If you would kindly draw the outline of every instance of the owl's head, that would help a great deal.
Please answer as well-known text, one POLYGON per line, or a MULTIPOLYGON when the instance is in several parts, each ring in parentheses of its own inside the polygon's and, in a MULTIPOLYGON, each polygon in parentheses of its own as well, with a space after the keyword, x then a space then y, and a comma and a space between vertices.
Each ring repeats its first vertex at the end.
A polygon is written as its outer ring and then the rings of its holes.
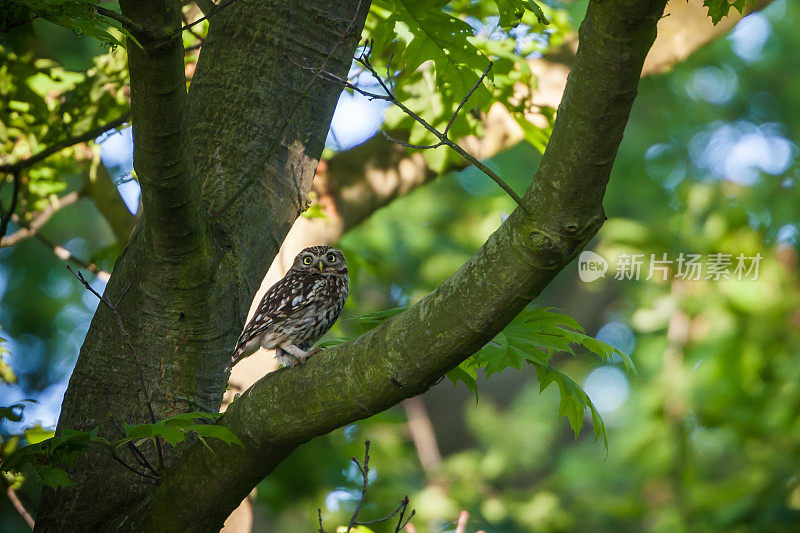
POLYGON ((296 256, 291 270, 305 272, 310 274, 347 276, 348 272, 346 261, 343 254, 340 250, 327 246, 313 246, 304 249, 296 256))

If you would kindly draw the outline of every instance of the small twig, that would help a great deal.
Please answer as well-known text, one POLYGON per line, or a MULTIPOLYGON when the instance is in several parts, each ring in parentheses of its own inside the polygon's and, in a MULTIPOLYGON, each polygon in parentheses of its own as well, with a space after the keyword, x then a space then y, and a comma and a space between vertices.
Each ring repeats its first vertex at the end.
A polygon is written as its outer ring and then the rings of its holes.
POLYGON ((19 169, 13 171, 13 188, 12 197, 8 211, 2 213, 2 219, 0 219, 0 241, 5 236, 8 228, 8 225, 16 209, 19 196, 21 178, 19 169))
POLYGON ((24 159, 11 164, 0 165, 0 173, 13 173, 31 166, 60 151, 76 144, 94 139, 103 133, 111 129, 119 127, 129 120, 130 112, 127 112, 118 118, 79 135, 64 139, 56 143, 36 154, 24 159))
POLYGON ((121 464, 127 469, 135 474, 149 479, 158 480, 158 477, 144 472, 141 472, 135 469, 130 465, 120 458, 112 451, 111 454, 112 459, 121 464))
POLYGON ((381 132, 386 139, 392 142, 404 147, 423 150, 426 149, 432 149, 437 148, 445 144, 441 142, 431 145, 418 145, 405 142, 397 139, 393 137, 387 132, 385 130, 381 130, 381 132))
POLYGON ((482 74, 479 79, 462 100, 449 121, 443 133, 446 136, 459 113, 463 107, 475 91, 480 86, 487 75, 493 66, 493 62, 489 60, 489 64, 482 74))
POLYGON ((11 246, 27 238, 34 236, 39 229, 59 210, 75 203, 82 198, 82 193, 77 191, 73 191, 53 201, 36 214, 31 221, 26 224, 21 221, 19 217, 11 217, 19 227, 17 231, 7 237, 3 237, 0 241, 0 247, 6 247, 11 246))
POLYGON ((415 515, 415 510, 413 509, 405 521, 402 521, 405 510, 404 508, 397 525, 395 529, 395 533, 399 533, 401 530, 405 529, 411 520, 415 515))
POLYGON ((207 14, 202 8, 200 10, 204 12, 204 16, 188 24, 184 25, 181 29, 181 31, 187 30, 216 14, 237 1, 238 0, 228 0, 217 5, 215 9, 210 9, 207 14))
POLYGON ((462 510, 457 520, 457 525, 454 533, 466 533, 466 528, 469 516, 469 514, 466 510, 462 510))
POLYGON ((15 490, 9 485, 6 490, 7 495, 14 508, 32 530, 35 528, 35 522, 33 516, 28 511, 18 497, 15 490))
MULTIPOLYGON (((189 26, 185 26, 185 30, 189 32, 190 34, 201 42, 201 45, 204 41, 204 38, 202 36, 189 26)), ((184 24, 188 24, 189 22, 184 13, 182 13, 182 16, 184 24)))
MULTIPOLYGON (((124 326, 121 316, 114 305, 95 290, 85 279, 80 271, 76 273, 68 264, 66 267, 72 274, 112 312, 116 319, 118 326, 128 348, 129 352, 137 367, 143 392, 150 417, 151 423, 155 424, 156 420, 144 374, 142 367, 134 348, 129 334, 124 326)), ((163 455, 159 438, 154 437, 158 459, 158 470, 163 469, 163 455)))
POLYGON ((135 280, 138 273, 138 270, 134 270, 134 272, 128 285, 125 289, 115 305, 117 307, 119 306, 130 290, 135 280))
POLYGON ((107 272, 101 269, 94 263, 90 263, 77 257, 65 248, 50 241, 39 233, 35 233, 35 238, 50 248, 54 255, 65 262, 69 261, 74 263, 80 267, 89 271, 96 275, 101 281, 106 282, 110 279, 110 274, 107 272))
MULTIPOLYGON (((140 465, 148 469, 156 476, 158 476, 158 472, 143 453, 132 441, 128 441, 127 444, 129 448, 137 459, 140 465)), ((110 401, 108 391, 104 389, 104 393, 106 400, 106 408, 109 419, 122 437, 127 437, 127 435, 119 424, 114 418, 110 408, 110 401)))
POLYGON ((347 533, 349 533, 354 526, 357 525, 357 519, 365 498, 368 485, 368 475, 369 469, 368 465, 369 461, 369 452, 370 442, 368 439, 365 443, 365 452, 363 465, 354 457, 350 458, 357 467, 362 476, 362 482, 361 495, 347 528, 347 533))
POLYGON ((322 509, 318 508, 318 520, 319 526, 318 533, 326 533, 323 527, 322 521, 321 510, 322 509))
MULTIPOLYGON (((313 76, 306 85, 298 98, 288 112, 286 117, 278 132, 274 135, 266 154, 261 163, 259 171, 252 173, 250 178, 246 180, 236 193, 230 198, 214 213, 208 219, 209 224, 223 213, 254 183, 255 183, 272 156, 280 141, 294 114, 307 97, 318 76, 313 76)), ((318 70, 323 71, 330 60, 342 45, 346 42, 348 37, 355 29, 360 13, 364 6, 364 0, 359 1, 355 14, 349 25, 342 34, 340 39, 325 57, 318 70)), ((293 62, 286 54, 283 55, 293 62)))
POLYGON ((140 37, 145 34, 145 28, 139 24, 125 16, 112 10, 92 4, 88 4, 93 7, 97 14, 113 19, 120 23, 128 32, 136 37, 140 37))
POLYGON ((406 495, 395 510, 391 513, 385 517, 373 520, 367 521, 359 521, 355 522, 355 525, 368 525, 382 522, 387 521, 393 517, 399 512, 407 507, 410 501, 407 495, 406 495))
POLYGON ((467 152, 463 148, 448 137, 449 129, 460 111, 472 94, 482 82, 492 65, 487 68, 477 82, 461 102, 449 122, 444 132, 438 130, 400 101, 387 83, 378 74, 369 59, 372 44, 368 42, 360 56, 354 59, 366 68, 377 81, 386 94, 380 94, 364 90, 349 81, 321 68, 316 68, 300 65, 292 61, 296 65, 304 69, 313 71, 321 79, 340 84, 372 100, 382 100, 387 101, 395 105, 430 132, 440 141, 436 144, 430 145, 415 145, 396 140, 384 132, 384 136, 391 141, 403 146, 420 149, 431 149, 446 145, 455 151, 464 159, 473 165, 495 182, 515 201, 524 212, 530 215, 531 213, 520 196, 498 175, 482 162, 467 152))

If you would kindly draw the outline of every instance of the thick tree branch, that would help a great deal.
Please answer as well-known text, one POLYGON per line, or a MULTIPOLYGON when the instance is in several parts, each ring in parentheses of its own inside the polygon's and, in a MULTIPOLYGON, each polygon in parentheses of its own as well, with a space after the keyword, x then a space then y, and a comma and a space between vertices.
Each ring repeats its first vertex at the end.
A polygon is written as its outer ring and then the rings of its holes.
POLYGON ((131 76, 131 109, 135 142, 134 165, 142 190, 144 234, 158 256, 180 258, 197 250, 203 244, 204 228, 200 216, 199 184, 190 177, 184 127, 185 123, 184 106, 186 94, 184 77, 183 48, 180 32, 182 21, 179 3, 163 0, 127 0, 120 3, 124 15, 144 27, 147 35, 155 35, 157 30, 163 35, 154 40, 140 39, 143 48, 133 45, 128 46, 128 59, 131 76), (170 31, 175 33, 164 38, 163 34, 170 31))
POLYGON ((325 352, 302 367, 271 373, 245 392, 218 422, 244 439, 244 450, 214 442, 214 452, 194 444, 143 502, 114 520, 114 526, 128 530, 151 529, 157 524, 161 531, 209 530, 220 525, 247 493, 300 443, 380 411, 420 392, 488 341, 525 307, 586 244, 603 223, 602 197, 635 95, 642 66, 655 34, 666 0, 606 0, 591 3, 580 33, 581 41, 574 69, 570 75, 553 135, 525 199, 535 206, 532 218, 517 209, 466 264, 423 300, 362 337, 325 352))

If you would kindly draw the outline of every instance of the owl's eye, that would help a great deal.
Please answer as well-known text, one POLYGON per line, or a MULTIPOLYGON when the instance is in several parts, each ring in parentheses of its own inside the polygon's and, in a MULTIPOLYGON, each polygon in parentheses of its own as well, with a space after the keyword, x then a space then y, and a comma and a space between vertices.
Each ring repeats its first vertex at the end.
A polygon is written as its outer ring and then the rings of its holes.
POLYGON ((332 263, 336 261, 336 257, 335 254, 331 253, 329 253, 326 258, 327 260, 328 261, 332 263))
POLYGON ((303 259, 303 264, 306 265, 311 265, 313 261, 312 257, 310 256, 305 256, 303 259))

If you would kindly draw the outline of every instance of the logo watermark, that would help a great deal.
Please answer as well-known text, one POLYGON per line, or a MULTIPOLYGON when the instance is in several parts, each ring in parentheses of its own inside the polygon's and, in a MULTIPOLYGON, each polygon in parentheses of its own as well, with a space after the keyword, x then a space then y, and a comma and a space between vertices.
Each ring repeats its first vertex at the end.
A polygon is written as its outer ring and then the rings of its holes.
MULTIPOLYGON (((760 262, 763 258, 759 252, 754 256, 747 256, 742 253, 736 254, 718 253, 704 254, 681 253, 671 257, 667 253, 657 254, 633 254, 621 253, 616 256, 614 276, 614 280, 646 280, 659 279, 665 282, 669 279, 690 280, 709 280, 713 281, 728 280, 749 280, 754 281, 758 279, 760 262)), ((578 271, 580 279, 585 282, 591 282, 605 276, 610 264, 603 256, 591 251, 585 251, 580 254, 578 262, 578 271)))
POLYGON ((579 257, 578 264, 578 271, 580 279, 584 282, 591 282, 597 279, 605 277, 605 274, 608 269, 608 262, 600 255, 592 251, 582 251, 579 257))

